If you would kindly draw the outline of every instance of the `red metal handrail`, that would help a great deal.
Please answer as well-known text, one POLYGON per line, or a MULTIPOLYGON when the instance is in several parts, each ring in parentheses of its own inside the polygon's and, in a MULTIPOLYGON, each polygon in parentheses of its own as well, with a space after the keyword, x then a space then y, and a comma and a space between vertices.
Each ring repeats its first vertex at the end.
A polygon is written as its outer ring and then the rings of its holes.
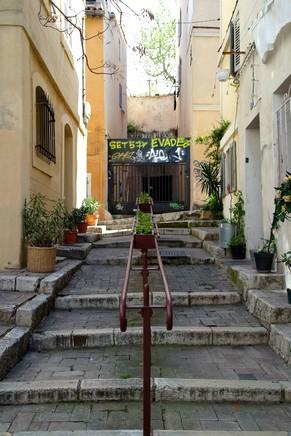
POLYGON ((167 314, 166 323, 167 330, 171 330, 173 325, 173 317, 172 300, 167 281, 157 241, 157 235, 154 236, 154 242, 157 255, 158 264, 158 268, 154 268, 148 267, 148 249, 142 249, 142 268, 132 268, 132 259, 134 244, 134 234, 131 241, 124 283, 120 298, 120 328, 122 332, 126 332, 127 326, 126 309, 139 309, 143 318, 143 436, 151 436, 151 317, 154 309, 166 309, 167 314), (127 296, 130 273, 133 270, 140 270, 143 280, 143 305, 137 305, 127 306, 127 296), (148 278, 149 272, 153 270, 160 270, 165 291, 165 305, 150 305, 150 292, 148 278))
POLYGON ((119 310, 120 308, 120 331, 125 332, 127 328, 127 321, 126 314, 127 302, 126 304, 129 280, 131 268, 133 251, 134 238, 132 237, 130 245, 129 253, 124 282, 123 288, 121 293, 119 310))

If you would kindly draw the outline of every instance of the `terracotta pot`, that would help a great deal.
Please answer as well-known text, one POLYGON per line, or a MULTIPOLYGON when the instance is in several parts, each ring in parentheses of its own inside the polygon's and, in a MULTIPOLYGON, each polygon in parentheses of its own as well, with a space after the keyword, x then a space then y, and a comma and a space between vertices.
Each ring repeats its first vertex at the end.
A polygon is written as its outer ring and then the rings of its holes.
POLYGON ((99 223, 98 222, 99 215, 95 213, 96 214, 87 214, 86 217, 86 222, 88 226, 95 226, 99 223))
POLYGON ((67 244, 73 244, 77 242, 77 231, 68 230, 64 230, 64 243, 67 244))
POLYGON ((39 247, 27 246, 27 269, 29 272, 44 273, 49 272, 53 272, 55 268, 56 258, 56 247, 39 247))
POLYGON ((86 222, 82 222, 84 223, 81 223, 77 225, 78 231, 80 233, 86 233, 87 231, 88 223, 86 222))

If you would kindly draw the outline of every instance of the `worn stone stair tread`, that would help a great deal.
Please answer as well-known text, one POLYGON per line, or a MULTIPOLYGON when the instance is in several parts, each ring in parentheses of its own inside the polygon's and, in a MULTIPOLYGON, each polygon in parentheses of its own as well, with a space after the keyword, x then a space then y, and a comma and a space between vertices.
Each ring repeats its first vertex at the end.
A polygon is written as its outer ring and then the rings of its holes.
MULTIPOLYGON (((143 436, 143 430, 121 430, 76 430, 68 431, 64 430, 56 431, 19 431, 11 433, 9 432, 0 432, 0 436, 72 436, 123 436, 143 436)), ((290 436, 291 432, 281 431, 222 431, 200 430, 153 430, 153 436, 290 436)))
POLYGON ((264 323, 268 325, 272 324, 283 323, 287 323, 291 321, 291 305, 288 303, 286 290, 249 290, 248 292, 247 307, 249 311, 264 323))
MULTIPOLYGON (((140 401, 142 397, 143 384, 141 378, 133 378, 129 379, 90 379, 58 380, 48 380, 21 382, 10 382, 5 380, 0 383, 0 405, 55 403, 55 402, 118 401, 122 400, 131 401, 140 401)), ((255 380, 188 379, 166 378, 155 378, 151 380, 152 388, 152 394, 156 401, 227 402, 268 403, 291 402, 291 383, 281 382, 271 382, 267 380, 255 380)))
POLYGON ((191 235, 192 235, 203 241, 208 240, 218 240, 219 236, 219 229, 214 227, 192 227, 191 230, 191 235))
MULTIPOLYGON (((224 304, 219 305, 174 306, 174 314, 173 318, 175 327, 235 327, 261 327, 261 325, 245 308, 242 304, 224 304)), ((79 309, 74 309, 68 312, 62 309, 58 309, 50 313, 50 316, 42 321, 37 331, 64 329, 83 328, 88 328, 119 327, 119 311, 115 309, 89 309, 85 310, 79 309)), ((128 327, 141 326, 142 318, 137 309, 127 310, 128 327)), ((165 326, 165 320, 166 312, 163 307, 159 310, 155 310, 152 317, 152 326, 165 326)), ((132 306, 137 302, 133 297, 129 302, 132 306)), ((157 298, 155 302, 163 305, 163 300, 157 298)))
MULTIPOLYGON (((68 310, 77 309, 119 309, 119 294, 109 294, 105 293, 91 294, 77 294, 71 295, 68 290, 68 294, 63 293, 63 296, 56 297, 55 304, 55 308, 58 309, 68 310)), ((207 291, 205 292, 171 292, 172 300, 174 306, 187 306, 202 305, 225 304, 238 304, 242 300, 238 292, 215 292, 207 291)), ((131 292, 133 293, 128 293, 128 304, 142 304, 143 297, 141 292, 137 293, 131 292)), ((151 302, 154 304, 162 304, 165 300, 165 293, 161 292, 151 292, 151 302)))
MULTIPOLYGON (((228 345, 235 346, 264 344, 268 342, 268 333, 266 329, 262 327, 246 327, 239 326, 235 327, 176 327, 171 331, 166 331, 164 327, 152 327, 152 344, 155 345, 214 345, 228 345)), ((68 330, 53 330, 33 334, 31 341, 31 348, 39 351, 44 350, 63 349, 86 348, 129 345, 141 345, 143 336, 141 326, 134 328, 128 328, 127 332, 123 333, 117 328, 84 329, 80 328, 75 328, 68 330)))

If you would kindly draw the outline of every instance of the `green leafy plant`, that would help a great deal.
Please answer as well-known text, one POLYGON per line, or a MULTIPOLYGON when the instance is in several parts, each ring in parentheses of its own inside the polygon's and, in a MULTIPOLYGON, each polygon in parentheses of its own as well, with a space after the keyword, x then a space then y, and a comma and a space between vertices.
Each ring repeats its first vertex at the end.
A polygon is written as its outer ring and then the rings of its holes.
POLYGON ((141 194, 140 192, 137 198, 137 204, 150 204, 152 202, 152 198, 151 197, 148 193, 145 192, 141 192, 141 194))
POLYGON ((246 244, 245 235, 244 231, 245 225, 244 219, 245 215, 244 202, 243 195, 241 191, 237 191, 234 195, 234 199, 235 198, 233 207, 230 208, 231 218, 231 223, 235 225, 235 232, 233 236, 230 241, 229 246, 231 247, 238 246, 242 246, 246 244))
POLYGON ((182 204, 175 202, 171 202, 169 205, 170 208, 176 210, 183 210, 184 208, 183 204, 182 204))
POLYGON ((63 237, 63 227, 64 223, 65 209, 63 200, 50 201, 43 195, 39 193, 37 194, 32 194, 29 201, 26 200, 23 212, 23 222, 24 238, 26 243, 31 246, 40 247, 48 247, 53 246, 57 243, 61 242, 63 237))
POLYGON ((207 146, 205 156, 214 166, 220 167, 221 155, 220 146, 220 142, 229 126, 230 122, 226 120, 221 120, 216 127, 213 127, 208 135, 203 136, 199 136, 195 138, 195 142, 199 144, 203 144, 207 146))
POLYGON ((138 211, 136 215, 136 226, 135 230, 136 234, 151 234, 153 230, 153 227, 152 216, 150 213, 146 213, 139 211, 138 211))
POLYGON ((285 264, 290 270, 291 266, 291 252, 290 250, 282 254, 281 258, 281 262, 285 264))
POLYGON ((75 219, 72 212, 70 212, 66 211, 64 217, 64 222, 63 227, 64 225, 64 230, 76 231, 76 225, 75 219))
POLYGON ((74 224, 77 225, 84 223, 85 221, 86 216, 89 212, 89 208, 83 205, 82 206, 78 208, 74 208, 71 213, 74 224))
POLYGON ((97 211, 101 205, 101 203, 93 197, 87 197, 83 199, 82 204, 88 211, 87 213, 89 214, 93 214, 97 212, 97 211))
POLYGON ((213 212, 221 212, 222 210, 222 205, 219 199, 216 195, 213 194, 209 196, 205 203, 201 208, 203 210, 209 210, 213 212))

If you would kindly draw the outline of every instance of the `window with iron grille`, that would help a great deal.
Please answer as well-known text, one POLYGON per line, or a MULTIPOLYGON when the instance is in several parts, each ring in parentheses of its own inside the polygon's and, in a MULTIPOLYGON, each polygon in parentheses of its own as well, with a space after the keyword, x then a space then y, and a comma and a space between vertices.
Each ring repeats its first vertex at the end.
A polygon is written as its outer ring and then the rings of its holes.
POLYGON ((55 123, 54 110, 52 105, 48 97, 41 87, 37 87, 36 90, 36 149, 38 154, 55 163, 56 162, 55 147, 55 123))
POLYGON ((235 19, 232 22, 230 26, 230 33, 231 51, 234 51, 233 52, 230 56, 230 75, 235 76, 239 69, 240 65, 240 53, 239 55, 240 49, 240 22, 239 15, 237 15, 235 19))
POLYGON ((221 175, 222 191, 222 195, 226 195, 228 193, 235 192, 237 189, 237 175, 236 152, 236 144, 234 141, 230 146, 226 152, 222 157, 221 166, 221 175))
POLYGON ((291 85, 288 92, 284 97, 281 106, 277 110, 275 114, 276 130, 276 137, 274 146, 275 148, 275 157, 276 167, 275 182, 276 186, 280 185, 287 171, 291 171, 291 85))

